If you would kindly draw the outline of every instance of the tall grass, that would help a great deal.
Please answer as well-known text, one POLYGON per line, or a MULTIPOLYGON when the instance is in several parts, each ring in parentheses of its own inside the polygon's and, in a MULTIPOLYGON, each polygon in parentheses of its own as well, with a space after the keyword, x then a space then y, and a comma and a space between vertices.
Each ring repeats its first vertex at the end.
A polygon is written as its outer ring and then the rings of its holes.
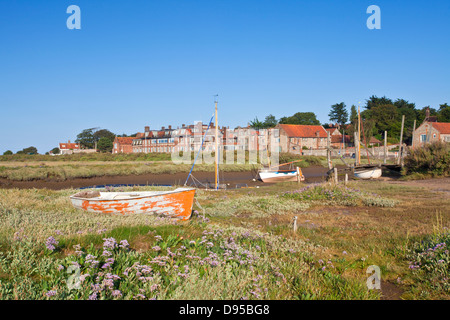
POLYGON ((407 175, 414 175, 417 177, 430 176, 434 177, 439 176, 450 176, 450 144, 441 141, 437 141, 409 150, 409 154, 404 158, 404 169, 403 173, 407 175))

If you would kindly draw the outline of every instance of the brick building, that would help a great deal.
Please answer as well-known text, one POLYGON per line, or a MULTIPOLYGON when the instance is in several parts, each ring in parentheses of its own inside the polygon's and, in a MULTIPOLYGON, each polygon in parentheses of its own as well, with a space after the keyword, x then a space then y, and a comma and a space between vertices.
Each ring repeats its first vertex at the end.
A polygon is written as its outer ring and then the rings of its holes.
POLYGON ((133 137, 118 137, 116 136, 114 141, 113 144, 113 148, 112 152, 113 154, 122 153, 131 153, 133 152, 132 145, 133 139, 136 139, 133 137))
POLYGON ((327 131, 320 125, 295 125, 279 124, 274 128, 279 129, 279 136, 280 152, 301 153, 303 148, 312 149, 325 149, 327 145, 327 131))
POLYGON ((429 118, 421 124, 414 132, 412 146, 415 147, 423 145, 430 142, 437 141, 441 141, 450 143, 450 123, 431 122, 429 118))

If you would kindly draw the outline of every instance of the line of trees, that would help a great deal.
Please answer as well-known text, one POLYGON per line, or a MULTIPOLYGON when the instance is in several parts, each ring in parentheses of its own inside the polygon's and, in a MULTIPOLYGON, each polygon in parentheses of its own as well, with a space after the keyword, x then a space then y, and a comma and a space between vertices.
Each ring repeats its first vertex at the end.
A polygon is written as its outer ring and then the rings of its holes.
MULTIPOLYGON (((374 95, 366 100, 365 106, 361 106, 362 129, 367 140, 373 136, 380 140, 383 139, 384 131, 388 131, 388 136, 392 142, 398 142, 401 129, 401 123, 402 115, 405 115, 404 138, 407 143, 411 143, 413 124, 416 119, 416 128, 424 121, 427 108, 430 112, 430 116, 435 116, 438 122, 450 122, 450 106, 446 103, 440 104, 438 109, 427 106, 418 110, 415 104, 404 99, 399 99, 393 100, 384 96, 380 98, 374 95)), ((314 112, 298 112, 291 116, 283 117, 278 120, 271 114, 266 117, 263 121, 259 121, 257 117, 249 123, 251 127, 257 129, 272 128, 279 124, 320 125, 314 112)), ((331 106, 328 116, 330 121, 334 124, 339 124, 341 127, 345 125, 345 134, 348 134, 353 140, 353 134, 357 129, 358 112, 356 105, 351 105, 349 114, 345 102, 340 102, 331 106)), ((330 124, 326 123, 322 125, 327 128, 330 124)))

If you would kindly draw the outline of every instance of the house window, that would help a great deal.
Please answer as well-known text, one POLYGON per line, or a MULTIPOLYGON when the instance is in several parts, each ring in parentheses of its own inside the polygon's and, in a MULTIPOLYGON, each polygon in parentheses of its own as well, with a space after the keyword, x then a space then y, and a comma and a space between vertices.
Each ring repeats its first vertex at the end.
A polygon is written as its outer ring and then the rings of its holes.
POLYGON ((433 134, 433 138, 436 138, 436 134, 433 134))
POLYGON ((422 142, 426 142, 426 135, 424 134, 420 136, 420 141, 422 142))

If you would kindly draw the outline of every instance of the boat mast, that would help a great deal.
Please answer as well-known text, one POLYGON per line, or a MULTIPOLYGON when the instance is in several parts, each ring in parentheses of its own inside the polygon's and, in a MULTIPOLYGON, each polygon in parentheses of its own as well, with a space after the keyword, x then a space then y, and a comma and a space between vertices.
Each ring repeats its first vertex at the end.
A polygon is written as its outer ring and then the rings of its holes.
POLYGON ((215 102, 214 100, 215 106, 215 187, 217 191, 218 189, 218 173, 219 155, 219 140, 218 135, 219 137, 218 130, 218 116, 217 99, 218 95, 215 95, 215 102))
POLYGON ((358 150, 358 165, 361 164, 360 151, 360 144, 361 134, 361 130, 360 126, 361 126, 360 107, 358 103, 358 150))

